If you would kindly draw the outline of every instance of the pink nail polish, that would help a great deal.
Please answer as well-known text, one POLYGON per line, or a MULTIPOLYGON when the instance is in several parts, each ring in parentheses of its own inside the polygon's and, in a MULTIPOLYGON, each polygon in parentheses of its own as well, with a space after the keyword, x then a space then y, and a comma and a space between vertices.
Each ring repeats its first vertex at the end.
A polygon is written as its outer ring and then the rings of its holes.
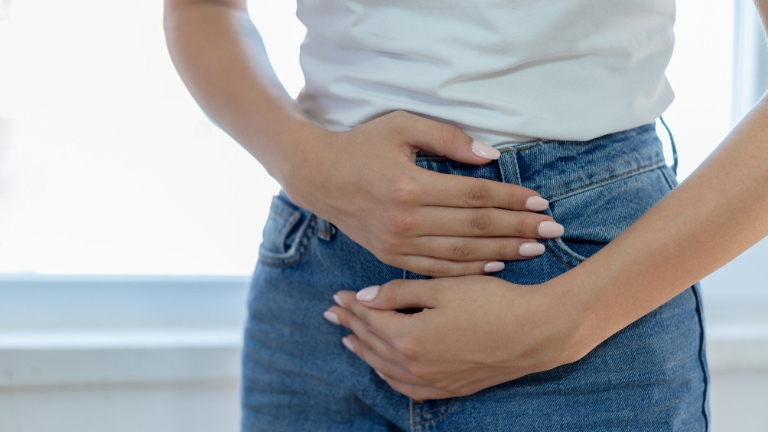
POLYGON ((538 256, 542 255, 545 251, 545 246, 537 242, 527 242, 521 244, 519 248, 519 252, 520 256, 525 257, 531 257, 538 256))
POLYGON ((348 337, 344 337, 343 339, 342 337, 342 342, 346 348, 353 352, 354 352, 354 344, 350 341, 348 337))
POLYGON ((326 311, 323 313, 323 317, 327 320, 333 323, 338 325, 340 324, 338 316, 334 313, 330 311, 326 311))
POLYGON ((560 224, 553 222, 546 221, 540 223, 538 229, 538 233, 540 237, 547 238, 554 238, 561 237, 564 233, 564 227, 560 224))
POLYGON ((382 373, 377 370, 375 370, 375 372, 382 380, 386 380, 385 376, 382 373))
POLYGON ((474 154, 478 156, 486 159, 495 160, 500 157, 500 152, 496 149, 491 146, 478 141, 473 141, 471 145, 471 150, 474 154))
POLYGON ((528 198, 526 202, 526 209, 533 211, 541 211, 546 210, 549 206, 549 202, 541 197, 534 196, 528 198))
POLYGON ((491 262, 486 264, 485 264, 483 269, 485 273, 491 273, 498 272, 504 269, 505 265, 503 262, 491 262))
POLYGON ((336 304, 342 307, 345 307, 342 300, 341 300, 340 296, 339 296, 335 294, 334 293, 333 298, 336 304))
POLYGON ((362 301, 372 301, 376 296, 379 290, 379 286, 370 286, 359 291, 356 295, 357 300, 362 301))

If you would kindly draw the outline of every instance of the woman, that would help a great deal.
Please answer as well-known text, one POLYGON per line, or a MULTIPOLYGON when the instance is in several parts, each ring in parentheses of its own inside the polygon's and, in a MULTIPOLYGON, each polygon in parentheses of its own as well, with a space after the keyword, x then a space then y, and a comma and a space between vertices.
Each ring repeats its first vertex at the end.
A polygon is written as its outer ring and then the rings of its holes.
MULTIPOLYGON (((285 192, 274 199, 251 289, 243 368, 243 430, 707 430, 707 374, 699 290, 695 283, 767 235, 768 185, 768 104, 762 100, 702 166, 677 189, 651 124, 671 102, 672 94, 663 74, 673 46, 674 0, 453 2, 299 1, 298 14, 309 30, 301 54, 307 85, 296 101, 287 96, 271 69, 259 37, 241 0, 167 0, 165 22, 170 52, 181 75, 200 105, 280 182, 285 192)), ((755 0, 766 21, 768 0, 755 0)))

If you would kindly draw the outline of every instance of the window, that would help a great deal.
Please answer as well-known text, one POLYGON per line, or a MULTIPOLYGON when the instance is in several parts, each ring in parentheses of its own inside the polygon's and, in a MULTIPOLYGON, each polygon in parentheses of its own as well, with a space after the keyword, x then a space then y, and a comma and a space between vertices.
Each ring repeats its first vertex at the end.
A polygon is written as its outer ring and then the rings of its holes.
MULTIPOLYGON (((207 119, 183 87, 167 55, 161 23, 162 1, 146 0, 119 3, 88 0, 73 2, 41 0, 13 3, 0 25, 0 229, 0 273, 93 274, 249 274, 254 264, 270 198, 279 187, 249 155, 207 119)), ((303 84, 298 68, 298 45, 303 36, 288 1, 253 6, 270 46, 270 55, 292 93, 296 94, 303 84), (280 21, 262 18, 278 15, 287 18, 280 21)))

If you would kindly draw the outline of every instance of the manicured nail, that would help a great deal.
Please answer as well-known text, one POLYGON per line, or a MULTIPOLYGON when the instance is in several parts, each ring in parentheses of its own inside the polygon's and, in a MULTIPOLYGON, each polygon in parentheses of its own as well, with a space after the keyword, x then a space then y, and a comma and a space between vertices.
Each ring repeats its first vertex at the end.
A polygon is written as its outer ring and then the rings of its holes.
POLYGON ((333 297, 334 300, 336 304, 342 307, 345 307, 339 295, 334 294, 333 297))
POLYGON ((362 301, 369 301, 373 300, 376 296, 379 290, 379 286, 370 286, 359 291, 356 295, 357 300, 362 301))
POLYGON ((520 256, 525 257, 532 257, 542 255, 545 251, 545 246, 537 242, 528 242, 520 244, 519 251, 520 256))
POLYGON ((476 155, 483 158, 493 160, 500 158, 500 152, 496 149, 491 146, 478 141, 473 141, 471 145, 471 151, 476 155))
POLYGON ((326 311, 323 313, 323 317, 327 320, 333 323, 338 325, 340 324, 338 316, 334 313, 330 311, 326 311))
POLYGON ((375 370, 375 372, 382 380, 386 380, 385 376, 382 373, 377 370, 375 370))
POLYGON ((546 210, 549 206, 549 202, 541 197, 533 196, 527 199, 526 204, 526 209, 533 211, 541 211, 546 210))
POLYGON ((561 224, 554 222, 545 221, 540 223, 538 228, 538 232, 539 236, 546 238, 554 238, 561 237, 564 232, 564 228, 561 224))
POLYGON ((346 348, 353 352, 354 352, 354 344, 350 341, 348 337, 344 337, 343 339, 342 337, 342 342, 346 348))
POLYGON ((491 273, 498 272, 504 269, 505 265, 503 262, 491 262, 486 264, 485 264, 483 269, 485 273, 491 273))

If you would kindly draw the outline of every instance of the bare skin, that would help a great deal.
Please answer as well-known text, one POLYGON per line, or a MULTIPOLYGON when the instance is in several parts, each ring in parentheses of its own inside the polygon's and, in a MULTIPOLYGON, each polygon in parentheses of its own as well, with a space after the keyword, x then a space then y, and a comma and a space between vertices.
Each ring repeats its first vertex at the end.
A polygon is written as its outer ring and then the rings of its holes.
MULTIPOLYGON (((309 121, 285 91, 271 69, 259 36, 246 12, 244 0, 167 0, 165 4, 165 27, 170 54, 182 78, 198 102, 215 121, 260 161, 296 204, 335 224, 342 231, 385 263, 429 276, 449 276, 478 274, 499 270, 500 260, 526 259, 524 244, 536 248, 535 239, 560 236, 563 228, 546 215, 533 212, 545 209, 547 204, 536 192, 522 187, 485 180, 435 173, 415 166, 415 155, 421 150, 471 164, 484 164, 492 159, 476 155, 478 144, 456 127, 403 112, 393 112, 344 132, 329 132, 309 121)), ((493 151, 479 143, 480 150, 493 151)))
MULTIPOLYGON (((526 201, 536 192, 476 179, 458 179, 414 168, 413 155, 421 149, 476 165, 487 161, 471 152, 471 139, 454 128, 404 113, 395 113, 343 133, 324 131, 308 121, 276 81, 242 1, 167 0, 165 22, 170 52, 185 82, 205 110, 267 168, 296 203, 331 221, 384 262, 424 274, 455 277, 416 281, 394 281, 357 296, 353 291, 340 291, 325 317, 354 331, 344 343, 376 370, 396 390, 416 399, 433 399, 470 394, 499 383, 578 360, 604 340, 689 287, 768 235, 768 99, 764 98, 695 173, 608 246, 573 270, 536 287, 522 287, 481 274, 490 260, 515 259, 515 246, 534 238, 546 216, 524 210, 526 201), (317 185, 333 185, 355 200, 336 201, 317 185), (382 160, 387 173, 363 162, 373 154, 382 160), (394 309, 422 306, 426 311, 405 316, 394 309), (477 232, 478 218, 484 219, 487 231, 477 232), (379 139, 370 148, 359 145, 367 139, 379 139)), ((755 0, 766 23, 768 0, 755 0)))

